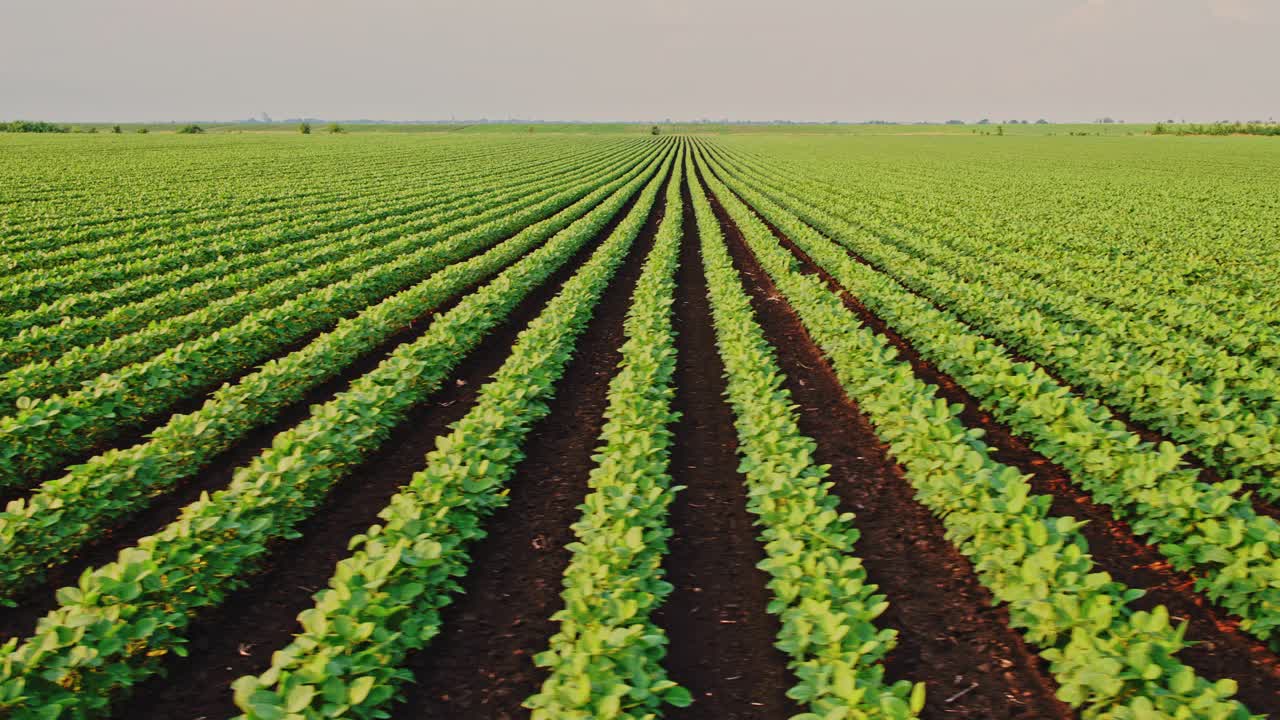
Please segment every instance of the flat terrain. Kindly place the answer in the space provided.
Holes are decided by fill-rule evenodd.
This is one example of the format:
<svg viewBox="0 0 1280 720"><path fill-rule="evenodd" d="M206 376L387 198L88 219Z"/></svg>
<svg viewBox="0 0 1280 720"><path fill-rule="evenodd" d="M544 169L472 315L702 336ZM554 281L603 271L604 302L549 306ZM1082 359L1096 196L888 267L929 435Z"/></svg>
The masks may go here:
<svg viewBox="0 0 1280 720"><path fill-rule="evenodd" d="M459 126L307 135L219 127L206 134L0 135L0 539L0 716L18 718L755 718L1280 718L1280 142L1270 138L1149 136L1138 126L879 127L632 126Z"/></svg>

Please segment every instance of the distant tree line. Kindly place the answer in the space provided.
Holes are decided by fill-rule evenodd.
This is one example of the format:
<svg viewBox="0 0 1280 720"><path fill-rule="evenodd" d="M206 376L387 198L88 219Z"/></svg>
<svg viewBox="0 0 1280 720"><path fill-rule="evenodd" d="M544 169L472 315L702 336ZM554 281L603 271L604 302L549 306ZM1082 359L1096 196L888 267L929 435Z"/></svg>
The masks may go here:
<svg viewBox="0 0 1280 720"><path fill-rule="evenodd" d="M1209 135L1220 136L1240 134L1270 136L1280 136L1280 123L1268 122L1249 122L1245 123L1223 121L1218 123L1204 124L1178 124L1159 122L1154 127L1151 134L1160 135Z"/></svg>
<svg viewBox="0 0 1280 720"><path fill-rule="evenodd" d="M71 131L69 127L47 122L37 121L28 121L16 120L6 123L0 123L0 131L4 132L21 133L67 133Z"/></svg>

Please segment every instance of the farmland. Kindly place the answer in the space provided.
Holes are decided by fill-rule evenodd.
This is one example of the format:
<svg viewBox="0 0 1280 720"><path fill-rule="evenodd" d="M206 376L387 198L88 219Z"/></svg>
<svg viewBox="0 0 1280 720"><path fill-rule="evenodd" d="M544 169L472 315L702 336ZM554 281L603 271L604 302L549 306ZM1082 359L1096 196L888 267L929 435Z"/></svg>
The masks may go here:
<svg viewBox="0 0 1280 720"><path fill-rule="evenodd" d="M999 136L961 129L664 126L560 126L302 135L278 132L0 136L0 594L0 718L333 718L994 718L1237 719L1280 716L1280 144L1263 137L1182 137L1022 124Z"/></svg>

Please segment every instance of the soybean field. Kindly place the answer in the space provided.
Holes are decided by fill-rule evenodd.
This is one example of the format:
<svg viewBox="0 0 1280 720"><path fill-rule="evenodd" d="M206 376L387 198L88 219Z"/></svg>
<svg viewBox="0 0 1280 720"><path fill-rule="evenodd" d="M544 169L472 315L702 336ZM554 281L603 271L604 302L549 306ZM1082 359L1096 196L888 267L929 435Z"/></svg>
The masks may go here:
<svg viewBox="0 0 1280 720"><path fill-rule="evenodd" d="M0 598L0 717L24 720L393 718L799 720L946 718L1238 720L1280 716L1280 149L1271 138L807 131L615 126L331 134L238 133L0 136Z"/></svg>

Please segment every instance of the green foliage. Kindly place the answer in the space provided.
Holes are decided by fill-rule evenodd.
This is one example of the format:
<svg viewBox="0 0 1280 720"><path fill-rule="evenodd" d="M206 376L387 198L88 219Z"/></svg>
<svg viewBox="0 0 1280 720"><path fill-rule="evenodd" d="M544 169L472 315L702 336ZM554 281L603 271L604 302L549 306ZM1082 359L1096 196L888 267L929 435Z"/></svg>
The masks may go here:
<svg viewBox="0 0 1280 720"><path fill-rule="evenodd" d="M442 316L416 341L399 347L377 367L326 404L313 407L310 418L278 436L271 447L237 472L227 488L188 506L179 520L121 553L116 562L85 572L77 586L59 593L60 606L45 617L35 637L0 647L0 708L23 720L42 717L53 707L75 715L100 714L114 694L157 672L156 657L184 651L185 631L193 615L245 583L260 556L271 543L294 533L294 528L317 507L331 487L385 440L391 428L443 381L464 356L524 298L580 249L656 168L656 158L617 191L598 189L566 212L527 228L495 252L454 267L469 285L484 277L484 265L519 261ZM390 690L353 677L344 696L353 702L385 702ZM399 678L403 673L378 661L383 677ZM401 549L377 546L383 562ZM407 643L424 641L424 636L404 638ZM193 553L203 560L192 565Z"/></svg>
<svg viewBox="0 0 1280 720"><path fill-rule="evenodd" d="M440 611L460 588L454 579L466 570L469 546L484 535L483 520L508 501L503 487L524 455L520 446L531 425L549 412L547 404L598 301L644 223L666 170L654 175L655 165L599 206L570 232L521 261L550 273L617 213L642 182L648 182L638 202L584 265L519 336L503 366L480 391L475 406L427 456L425 465L379 514L384 522L351 539L352 555L339 563L327 589L318 594L315 606L298 616L303 631L290 645L274 654L271 668L259 676L245 676L235 682L236 702L246 720L266 720L290 714L300 718L378 718L409 674L398 666L408 652L422 647L439 632Z"/></svg>
<svg viewBox="0 0 1280 720"><path fill-rule="evenodd" d="M799 681L787 694L811 710L798 718L880 717L898 720L917 716L924 704L924 685L901 681L887 686L881 661L895 647L896 631L878 628L873 622L888 606L853 552L858 535L852 513L839 513L837 499L827 492L827 467L813 464L814 441L800 433L790 393L781 387L781 374L730 259L716 219L699 183L691 188L719 353L725 365L729 400L734 409L742 471L748 481L748 507L763 528L766 559L758 565L772 576L769 583L774 599L767 608L781 620L777 646L790 657L790 666Z"/></svg>
<svg viewBox="0 0 1280 720"><path fill-rule="evenodd" d="M18 484L24 478L37 475L120 430L119 413L128 412L130 417L151 417L186 398L198 388L213 386L238 370L267 360L285 347L341 319L353 307L362 307L498 240L491 226L480 232L463 234L443 244L417 247L407 242L393 246L394 250L414 249L341 280L303 293L289 301L257 310L231 326L173 347L144 362L126 366L118 373L92 377L113 354L77 353L64 363L32 366L20 373L22 379L7 387L15 395L42 387L53 391L88 375L93 380L65 394L23 400L16 414L0 419L0 430L13 440L0 450L0 486ZM162 328L152 328L145 335L164 348ZM342 265L324 270L328 277L341 276ZM122 355L136 349L133 342L119 349ZM511 232L511 217L500 226ZM288 282L297 288L298 277L291 275ZM240 303L258 301L243 295ZM527 223L528 215L520 214L519 219Z"/></svg>
<svg viewBox="0 0 1280 720"><path fill-rule="evenodd" d="M298 128L301 134L311 134L312 128L310 122L301 122Z"/></svg>
<svg viewBox="0 0 1280 720"><path fill-rule="evenodd" d="M17 498L0 512L0 602L21 596L93 539L104 536L411 324L429 322L423 333L288 430L218 492L193 502L176 521L65 587L33 635L0 644L0 716L92 717L185 650L190 624L251 579L268 552L289 536L486 337L638 194L637 210L522 338L508 368L481 392L485 410L459 422L369 532L363 533L268 674L239 681L237 699L250 717L380 717L406 678L405 655L429 642L518 459L525 428L542 414L577 335L657 193L659 154L692 147L711 188L895 460L1016 627L1046 660L1062 696L1085 718L1246 718L1231 680L1209 682L1179 660L1184 631L1161 606L1133 609L1139 592L1098 571L1076 519L1056 515L951 407L817 278L804 275L761 220L766 220L990 413L1163 556L1244 631L1280 647L1280 528L1248 493L1280 498L1280 280L1274 240L1277 151L1248 137L1179 142L1121 137L1135 126L1048 127L1012 122L987 131L1022 138L1007 146L949 126L800 126L783 137L767 126L704 125L696 130L727 135L713 142L643 137L653 126L550 126L480 127L483 138L376 136L368 125L341 143L299 143L265 133L216 134L195 145L164 132L144 148L83 138L7 138L20 161L1 167L0 197L10 209L0 266L0 474L0 489ZM676 166L663 224L632 301L609 409L564 579L556 632L537 659L547 683L525 702L538 718L651 718L694 700L662 670L667 639L650 617L671 589L663 580L669 477L673 278L683 209ZM880 664L896 637L877 623L885 604L858 562L857 517L839 511L750 309L699 181L689 186L727 381L750 508L765 550L764 569L804 719L917 714L923 685L885 682ZM67 466L144 417L161 422L140 442ZM1118 413L1170 440L1148 443ZM1189 134L1195 127L1167 122L1151 134ZM1027 138L1069 130L1088 139ZM1244 134L1223 123L1202 134ZM1192 455L1222 477L1187 466ZM198 410L170 414L200 396Z"/></svg>
<svg viewBox="0 0 1280 720"><path fill-rule="evenodd" d="M758 193L744 190L756 209L763 210L814 259L940 367L955 378L1001 420L1033 440L1032 446L1068 469L1098 502L1106 503L1141 536L1148 536L1178 569L1202 573L1201 586L1213 599L1244 618L1243 628L1263 639L1275 637L1280 615L1280 523L1256 513L1247 499L1239 500L1239 482L1203 483L1196 470L1185 468L1182 451L1169 443L1146 443L1098 403L1075 395L1036 365L1016 360L1006 348L992 342L883 274L853 260L846 253ZM859 231L798 200L773 191L772 195L804 218L840 238L860 237ZM917 261L871 249L860 242L850 243L879 264L925 270Z"/></svg>
<svg viewBox="0 0 1280 720"><path fill-rule="evenodd" d="M0 132L21 133L65 133L70 132L70 128L52 123L39 121L26 121L17 120L6 123L0 123Z"/></svg>
<svg viewBox="0 0 1280 720"><path fill-rule="evenodd" d="M1252 207L1247 199L1274 182L1269 144L1240 140L1234 157L1229 146L1214 149L1236 180L1215 176L1219 193L1193 195L1198 184L1180 185L1172 200L1159 200L1158 181L1123 165L1105 178L1125 191L1100 194L1090 177L1099 173L1092 164L1087 176L1068 181L1089 211L1062 216L1039 188L1040 204L1005 189L998 199L970 192L958 200L935 191L926 208L866 202L866 193L784 172L856 228L857 250L906 286L1087 394L1183 445L1189 454L1226 477L1254 485L1268 500L1280 497L1280 317L1274 298L1274 244L1264 240L1269 213L1261 208L1229 213L1216 207ZM1009 203L1048 221L994 224L974 218L1010 215ZM1194 168L1178 161L1165 170L1193 174ZM1045 181L1055 199L1062 179ZM1206 216L1215 218L1212 232L1200 227ZM1021 172L1020 183L1041 183ZM1201 209L1188 215L1187 204Z"/></svg>
<svg viewBox="0 0 1280 720"><path fill-rule="evenodd" d="M1157 123L1152 130L1152 134L1195 135L1220 136L1241 135L1280 136L1280 123L1235 123L1221 122L1210 124L1189 124L1181 125L1169 123Z"/></svg>
<svg viewBox="0 0 1280 720"><path fill-rule="evenodd" d="M855 240L865 234L820 209L807 206L800 196L763 188L738 190L758 210L780 227L810 256L945 372L949 373L1001 420L1032 442L1033 447L1069 470L1097 501L1108 505L1140 535L1147 535L1178 569L1201 574L1200 589L1244 620L1242 627L1264 640L1274 638L1280 619L1280 522L1256 513L1247 498L1239 499L1240 482L1207 483L1183 463L1182 450L1169 443L1146 443L1097 402L1076 395L1035 364L1015 359L1011 352L909 290L889 276L854 260L845 250L813 230L818 226L879 265L927 271L920 261ZM745 173L751 170L734 162L733 168Z"/></svg>
<svg viewBox="0 0 1280 720"><path fill-rule="evenodd" d="M515 232L515 237L499 248L448 269L337 326L311 344L216 392L196 413L176 416L153 433L149 442L95 458L72 469L66 476L47 482L0 518L0 599L39 579L43 565L70 551L104 525L121 520L152 496L191 474L249 430L273 419L279 409L300 399L308 389L333 376L362 353L370 351L400 327L425 314L436 303L499 268L589 210L589 203L620 187L627 176L633 174L638 152L608 158L606 172L566 189L555 184L530 197L526 187L492 198L490 208L476 214L469 204L448 213L427 214L422 226L430 232L380 243L346 261L383 254L386 260L398 258L415 245L424 245L457 258ZM59 368L59 364L37 363L17 371L35 383L39 369ZM187 372L171 360L188 356L179 345L178 352L161 355L178 374ZM287 268L281 286L286 293L296 293ZM533 203L521 210L499 202L521 199ZM351 265L340 263L333 267L345 278ZM554 222L542 222L562 209L567 214ZM179 328L191 319L189 315L174 319ZM296 270L296 255L284 262ZM341 245L332 249L341 257L345 252ZM399 226L387 233L398 234L407 228ZM419 263L432 257L420 254ZM361 241L382 239L375 235Z"/></svg>
<svg viewBox="0 0 1280 720"><path fill-rule="evenodd" d="M187 124L175 131L178 134L201 134L205 132L204 128L197 124Z"/></svg>
<svg viewBox="0 0 1280 720"><path fill-rule="evenodd" d="M334 134L340 134L345 132L345 129L339 124L335 122L330 124L326 127L327 132Z"/></svg>
<svg viewBox="0 0 1280 720"><path fill-rule="evenodd" d="M663 579L661 565L670 531L666 526L666 509L680 488L671 486L668 468L671 428L675 350L672 310L682 222L682 163L677 158L667 187L665 213L651 252L638 281L626 321L619 370L610 384L605 424L588 483L591 491L582 504L583 516L573 527L577 541L570 546L572 556L564 574L564 608L553 616L559 628L544 651L533 659L550 673L538 692L524 702L535 720L567 718L648 718L661 711L664 704L683 707L693 702L687 690L668 679L661 663L665 653L666 635L649 617L672 589Z"/></svg>
<svg viewBox="0 0 1280 720"><path fill-rule="evenodd" d="M1049 515L1050 497L1036 496L1017 469L994 461L980 431L967 428L958 418L960 408L949 406L934 387L920 380L885 339L864 326L817 277L796 272L793 258L718 176L727 177L736 189L744 186L723 168L705 159L711 186L741 230L749 246L831 362L841 384L870 420L916 489L916 499L932 509L948 529L948 536L973 562L981 580L1009 610L1011 624L1041 651L1059 685L1059 698L1080 709L1083 718L1199 717L1250 718L1247 708L1230 698L1236 689L1233 682L1210 683L1177 660L1185 629L1172 626L1165 608L1137 612L1128 605L1142 594L1096 570L1076 519Z"/></svg>

